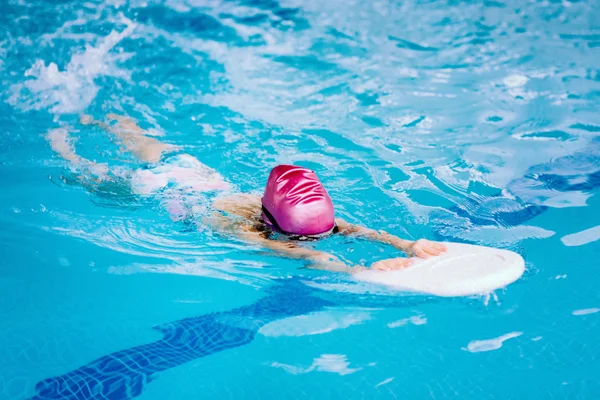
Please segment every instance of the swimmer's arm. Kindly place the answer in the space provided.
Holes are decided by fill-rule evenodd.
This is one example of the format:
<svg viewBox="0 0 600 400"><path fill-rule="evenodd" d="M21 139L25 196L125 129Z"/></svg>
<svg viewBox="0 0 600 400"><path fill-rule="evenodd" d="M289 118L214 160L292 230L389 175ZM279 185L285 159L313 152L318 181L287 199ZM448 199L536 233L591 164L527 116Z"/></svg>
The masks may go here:
<svg viewBox="0 0 600 400"><path fill-rule="evenodd" d="M414 260L406 258L391 258L382 260L374 263L369 267L357 265L353 266L349 266L330 253L313 250L294 246L293 244L265 239L261 237L257 238L248 238L249 239L256 242L263 246L290 258L301 259L309 261L308 268L336 272L340 272L352 274L368 270L381 270L379 271L402 269L407 267L413 264Z"/></svg>
<svg viewBox="0 0 600 400"><path fill-rule="evenodd" d="M212 217L204 221L221 231L228 231L246 241L252 242L290 258L306 260L310 262L309 268L338 272L353 273L362 271L368 268L361 266L349 266L330 253L322 252L297 246L293 243L270 240L264 237L262 233L249 226L247 222L258 219L261 211L261 204L260 197L255 195L239 193L234 195L216 199L213 205L216 209L235 216L242 217L242 221L238 221L215 212ZM410 265L412 260L404 258L393 258L374 263L371 268L380 270L399 269Z"/></svg>
<svg viewBox="0 0 600 400"><path fill-rule="evenodd" d="M362 266L350 266L340 260L335 256L329 253L297 246L293 243L274 240L270 240L264 237L262 232L257 231L246 223L234 220L219 213L215 213L212 217L204 220L204 222L222 231L228 231L234 234L244 241L254 243L260 246L271 250L285 257L309 261L308 267L312 269L326 270L335 272L354 273L360 272L370 268ZM370 269L382 270L402 269L411 265L414 260L403 258L392 258L379 261L371 265Z"/></svg>
<svg viewBox="0 0 600 400"><path fill-rule="evenodd" d="M85 115L81 117L80 122L85 125L94 125L99 126L108 132L110 132L122 143L126 150L133 154L140 162L157 163L164 153L177 150L177 146L166 144L155 138L147 136L147 132L138 126L134 120L128 117L111 114L106 116L109 121L115 121L114 125L95 120L90 115Z"/></svg>
<svg viewBox="0 0 600 400"><path fill-rule="evenodd" d="M226 216L220 213L214 213L210 218L205 218L203 222L220 231L225 231L234 235L247 242L253 243L289 258L305 260L309 262L308 268L350 273L355 272L364 267L350 267L331 254L297 246L293 243L274 240L270 240L264 237L262 233L253 228L249 223L256 214L260 208L256 209L256 204L252 195L239 194L239 195L216 200L213 205L217 209L242 218L241 220L231 216Z"/></svg>
<svg viewBox="0 0 600 400"><path fill-rule="evenodd" d="M272 250L282 255L290 258L301 259L309 261L308 267L312 269L325 270L335 272L340 272L353 274L367 270L393 270L405 268L413 264L414 260L406 258L391 258L382 260L374 263L369 267L357 265L353 266L349 266L330 253L313 250L295 246L295 244L265 239L257 232L252 232L252 235L245 236L246 240L254 242Z"/></svg>
<svg viewBox="0 0 600 400"><path fill-rule="evenodd" d="M246 220L251 220L256 219L260 216L262 204L260 196L254 194L240 193L235 193L237 194L217 198L213 203L213 207L228 214L241 217Z"/></svg>
<svg viewBox="0 0 600 400"><path fill-rule="evenodd" d="M365 268L359 266L351 267L344 263L335 256L330 253L299 247L292 243L273 240L265 239L260 232L245 231L238 234L244 240L255 243L263 247L271 250L285 257L296 259L305 260L309 262L308 267L312 269L326 270L335 272L354 273Z"/></svg>
<svg viewBox="0 0 600 400"><path fill-rule="evenodd" d="M422 239L415 241L405 240L383 231L378 231L357 225L351 224L341 219L336 219L336 223L341 234L348 235L352 234L391 245L396 248L407 253L416 255L417 257L424 258L440 255L447 250L444 244Z"/></svg>

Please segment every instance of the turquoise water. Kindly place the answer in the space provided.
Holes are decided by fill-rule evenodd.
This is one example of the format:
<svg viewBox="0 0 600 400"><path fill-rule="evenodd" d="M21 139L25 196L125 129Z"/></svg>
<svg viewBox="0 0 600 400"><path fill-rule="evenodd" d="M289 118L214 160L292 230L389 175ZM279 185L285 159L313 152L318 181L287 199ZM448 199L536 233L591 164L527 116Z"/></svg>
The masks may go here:
<svg viewBox="0 0 600 400"><path fill-rule="evenodd" d="M527 398L594 399L600 396L599 366L600 302L598 262L600 238L600 116L600 18L597 1L436 1L410 2L210 0L63 2L6 0L0 7L0 177L0 399L80 399L297 398L522 399ZM339 217L405 237L457 241L499 247L519 252L528 263L524 278L491 296L449 299L405 294L359 284L346 276L304 269L301 262L281 258L200 225L197 230L171 220L158 198L142 198L122 193L92 193L60 179L68 166L51 151L44 134L60 126L70 130L82 155L116 165L135 165L102 131L76 123L83 112L100 119L109 112L130 115L163 140L180 146L216 170L240 190L260 193L270 168L279 163L295 163L315 169L330 192ZM356 239L335 238L318 244L354 263L368 264L394 253L388 248Z"/></svg>

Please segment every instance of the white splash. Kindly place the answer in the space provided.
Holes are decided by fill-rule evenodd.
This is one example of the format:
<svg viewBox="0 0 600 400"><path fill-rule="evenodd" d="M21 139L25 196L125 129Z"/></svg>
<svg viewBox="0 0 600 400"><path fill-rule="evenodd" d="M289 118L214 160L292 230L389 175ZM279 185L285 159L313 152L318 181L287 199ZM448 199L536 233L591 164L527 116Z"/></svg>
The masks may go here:
<svg viewBox="0 0 600 400"><path fill-rule="evenodd" d="M511 332L496 338L485 340L475 340L470 342L465 350L474 353L478 352L482 352L496 350L502 347L504 341L513 338L517 337L522 335L522 332Z"/></svg>
<svg viewBox="0 0 600 400"><path fill-rule="evenodd" d="M579 246L591 243L600 239L600 225L575 233L567 235L561 238L561 242L566 246Z"/></svg>
<svg viewBox="0 0 600 400"><path fill-rule="evenodd" d="M495 291L492 291L492 292L484 294L483 297L483 299L485 307L488 307L489 304L491 299L493 299L495 303L499 305L500 303L498 296Z"/></svg>
<svg viewBox="0 0 600 400"><path fill-rule="evenodd" d="M5 40L1 42L0 43L0 71L4 70L3 69L4 63L4 59L6 55L7 52L5 47L4 47L7 43L9 41Z"/></svg>
<svg viewBox="0 0 600 400"><path fill-rule="evenodd" d="M324 354L313 360L313 362L310 366L305 368L298 366L273 362L270 366L283 369L287 372L294 375L308 373L314 371L335 373L342 376L354 373L362 369L361 367L351 368L346 356L339 354Z"/></svg>
<svg viewBox="0 0 600 400"><path fill-rule="evenodd" d="M93 101L99 89L94 80L99 76L110 76L128 79L129 73L116 67L116 62L125 60L131 56L130 54L110 54L115 45L131 34L136 26L132 21L121 15L121 22L127 26L122 32L113 31L107 36L95 47L87 46L84 52L74 54L65 70L60 71L56 63L50 62L47 66L44 60L38 60L25 73L25 77L32 78L20 83L11 85L9 90L11 95L7 101L12 105L25 110L49 108L52 113L63 114L82 112Z"/></svg>
<svg viewBox="0 0 600 400"><path fill-rule="evenodd" d="M427 319L422 315L415 315L417 316L413 316L389 323L386 325L390 328L395 328L399 327L404 326L410 323L414 325L423 325L427 323Z"/></svg>
<svg viewBox="0 0 600 400"><path fill-rule="evenodd" d="M591 308L587 309L584 309L576 310L572 312L572 315L577 316L592 314L599 312L600 312L600 308Z"/></svg>

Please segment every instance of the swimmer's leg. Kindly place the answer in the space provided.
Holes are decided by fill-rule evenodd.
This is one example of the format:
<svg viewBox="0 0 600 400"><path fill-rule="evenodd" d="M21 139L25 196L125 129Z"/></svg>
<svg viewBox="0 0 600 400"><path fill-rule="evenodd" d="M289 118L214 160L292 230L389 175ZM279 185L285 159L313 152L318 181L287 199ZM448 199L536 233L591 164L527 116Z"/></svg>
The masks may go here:
<svg viewBox="0 0 600 400"><path fill-rule="evenodd" d="M218 172L205 165L192 155L186 154L174 155L170 160L160 163L163 153L175 151L180 147L164 143L155 138L147 136L147 132L140 128L133 119L109 113L106 117L109 123L95 120L89 115L82 116L80 122L85 125L96 125L109 132L123 145L126 151L131 152L140 162L153 164L130 171L129 182L133 193L142 196L152 195L160 192L163 204L172 220L182 222L189 226L193 226L198 215L196 205L189 205L190 199L200 193L227 190L230 186Z"/></svg>
<svg viewBox="0 0 600 400"><path fill-rule="evenodd" d="M81 185L92 192L103 192L110 187L114 188L116 184L120 188L126 181L123 176L130 173L124 170L116 171L111 171L106 163L99 163L87 159L77 154L73 140L69 136L69 131L65 128L57 128L48 132L46 137L51 147L60 157L69 162L71 173L69 177L60 177L65 183Z"/></svg>
<svg viewBox="0 0 600 400"><path fill-rule="evenodd" d="M90 178L99 181L109 180L108 173L108 166L104 163L97 163L82 157L76 153L74 142L69 136L67 128L57 128L48 132L46 137L52 149L64 159L69 162L71 166L79 170Z"/></svg>
<svg viewBox="0 0 600 400"><path fill-rule="evenodd" d="M102 122L94 120L91 116L85 115L81 117L80 122L85 125L97 125L110 132L120 141L127 151L133 154L140 162L157 163L163 154L172 151L177 150L177 146L166 144L155 138L147 136L147 132L138 126L134 120L128 117L112 114L108 114L106 118L115 124L106 124Z"/></svg>
<svg viewBox="0 0 600 400"><path fill-rule="evenodd" d="M218 191L228 189L229 185L218 172L207 166L190 154L178 154L170 162L152 166L152 171L146 169L135 174L132 184L135 188L137 185L144 195L148 190L153 191L155 186L163 187L168 183L174 184L185 192L192 193ZM117 122L113 125L94 120L91 116L85 115L81 117L81 123L87 125L97 125L110 132L124 145L126 151L130 152L140 161L151 164L158 164L163 154L181 149L177 146L164 143L155 138L147 136L147 132L142 129L130 118L113 114L107 114L107 120Z"/></svg>

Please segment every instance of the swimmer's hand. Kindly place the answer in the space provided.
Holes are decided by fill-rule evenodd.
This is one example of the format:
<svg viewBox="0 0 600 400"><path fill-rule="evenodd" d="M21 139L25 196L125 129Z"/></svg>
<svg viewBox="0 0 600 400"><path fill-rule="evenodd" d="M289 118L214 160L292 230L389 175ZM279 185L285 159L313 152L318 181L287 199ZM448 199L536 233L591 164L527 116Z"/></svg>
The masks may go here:
<svg viewBox="0 0 600 400"><path fill-rule="evenodd" d="M411 258L390 258L392 259L387 259L376 262L371 266L371 270L378 270L382 271L403 269L411 266L415 261Z"/></svg>
<svg viewBox="0 0 600 400"><path fill-rule="evenodd" d="M426 259L432 256L438 256L442 254L448 250L445 245L441 243L431 241L424 239L420 239L413 242L406 246L403 250L420 258Z"/></svg>
<svg viewBox="0 0 600 400"><path fill-rule="evenodd" d="M373 270L380 271L386 271L403 269L411 266L414 262L414 258L390 258L373 263L370 267L360 266L356 266L352 267L349 271L351 273L357 273L365 271Z"/></svg>

